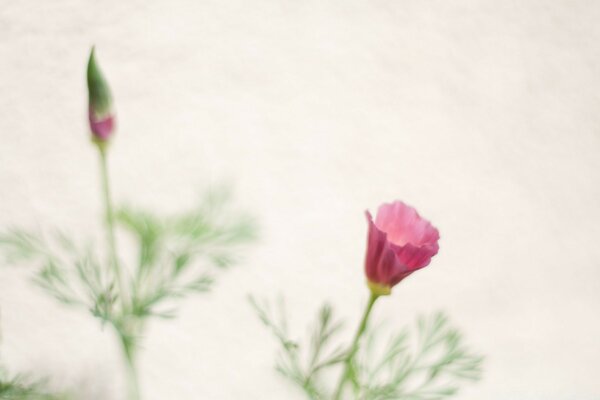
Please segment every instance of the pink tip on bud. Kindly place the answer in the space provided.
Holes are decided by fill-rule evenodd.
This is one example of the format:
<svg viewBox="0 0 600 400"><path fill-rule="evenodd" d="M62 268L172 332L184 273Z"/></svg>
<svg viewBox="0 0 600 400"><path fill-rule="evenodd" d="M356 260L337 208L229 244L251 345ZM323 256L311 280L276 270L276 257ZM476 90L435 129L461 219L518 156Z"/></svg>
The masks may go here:
<svg viewBox="0 0 600 400"><path fill-rule="evenodd" d="M115 123L115 119L113 115L109 115L101 119L96 119L92 110L89 110L89 120L91 131L95 139L102 141L107 141L112 135L114 131Z"/></svg>

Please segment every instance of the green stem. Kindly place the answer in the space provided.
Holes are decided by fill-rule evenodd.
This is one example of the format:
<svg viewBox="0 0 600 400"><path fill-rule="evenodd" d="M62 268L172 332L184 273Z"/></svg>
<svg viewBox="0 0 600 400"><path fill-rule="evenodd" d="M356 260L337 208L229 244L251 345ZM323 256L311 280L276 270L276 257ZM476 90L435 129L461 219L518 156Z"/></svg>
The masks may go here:
<svg viewBox="0 0 600 400"><path fill-rule="evenodd" d="M379 296L375 293L371 293L368 303L358 329L356 333L350 348L350 351L344 363L344 369L339 381L334 397L334 400L340 400L343 392L344 387L350 375L353 360L359 348L359 342L366 329L369 317L375 302Z"/></svg>
<svg viewBox="0 0 600 400"><path fill-rule="evenodd" d="M139 386L135 358L135 343L122 333L119 333L119 337L123 348L123 353L125 357L126 366L127 370L127 374L128 400L139 400L140 398Z"/></svg>
<svg viewBox="0 0 600 400"><path fill-rule="evenodd" d="M98 143L98 147L100 155L102 182L102 189L104 200L107 225L107 233L110 255L114 273L118 286L122 305L125 306L125 300L124 302L125 293L121 270L118 258L117 251L114 223L114 215L111 197L110 186L105 143Z"/></svg>
<svg viewBox="0 0 600 400"><path fill-rule="evenodd" d="M122 316L126 315L127 302L125 300L126 293L119 261L118 256L115 232L114 214L111 196L106 149L106 143L102 142L97 142L100 157L102 184L102 190L106 216L107 235L111 261L114 275L118 285ZM117 329L125 360L127 372L128 400L139 400L140 396L135 361L135 345L132 339L122 330Z"/></svg>

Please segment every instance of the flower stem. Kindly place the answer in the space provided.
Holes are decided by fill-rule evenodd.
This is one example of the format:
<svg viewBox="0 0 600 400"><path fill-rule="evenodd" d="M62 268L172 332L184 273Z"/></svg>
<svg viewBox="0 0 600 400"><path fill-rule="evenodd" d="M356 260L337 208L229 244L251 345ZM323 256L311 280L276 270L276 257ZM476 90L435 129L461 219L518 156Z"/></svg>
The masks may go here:
<svg viewBox="0 0 600 400"><path fill-rule="evenodd" d="M98 143L98 147L100 155L102 182L102 186L103 198L105 206L107 229L107 233L111 262L119 290L119 296L121 300L121 304L125 306L124 296L125 296L124 286L119 262L117 252L114 223L114 215L111 197L110 186L107 162L106 149L106 143Z"/></svg>
<svg viewBox="0 0 600 400"><path fill-rule="evenodd" d="M121 333L119 333L119 337L123 348L123 353L125 357L127 373L128 400L139 400L140 398L139 386L135 358L135 343L131 341L128 337Z"/></svg>
<svg viewBox="0 0 600 400"><path fill-rule="evenodd" d="M107 235L112 268L119 291L118 295L121 305L120 311L124 317L126 315L127 303L125 300L126 293L117 251L117 247L115 234L114 213L112 204L105 142L97 142L100 155L102 186L102 191L105 208L106 218ZM127 372L128 400L139 400L140 396L135 361L135 342L122 330L117 329L125 360Z"/></svg>
<svg viewBox="0 0 600 400"><path fill-rule="evenodd" d="M379 296L372 292L368 302L358 329L353 340L349 353L344 362L344 369L339 381L334 397L334 400L340 400L343 393L343 390L353 368L352 364L355 356L359 348L359 342L366 329L369 317L375 302Z"/></svg>

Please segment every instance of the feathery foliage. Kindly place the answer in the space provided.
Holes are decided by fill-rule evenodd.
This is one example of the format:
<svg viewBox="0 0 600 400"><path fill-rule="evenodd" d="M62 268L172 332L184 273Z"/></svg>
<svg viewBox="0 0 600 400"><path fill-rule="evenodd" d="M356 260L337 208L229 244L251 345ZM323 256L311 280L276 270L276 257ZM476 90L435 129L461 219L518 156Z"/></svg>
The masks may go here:
<svg viewBox="0 0 600 400"><path fill-rule="evenodd" d="M250 302L262 322L273 334L277 339L281 347L276 367L277 371L300 387L311 400L325 399L323 384L320 379L321 372L345 360L348 351L343 347L334 344L332 340L342 330L342 323L334 320L331 306L326 304L321 307L317 319L311 329L311 337L308 343L302 344L290 338L283 300L279 302L276 313L271 308L268 302L260 302L253 297L249 297Z"/></svg>
<svg viewBox="0 0 600 400"><path fill-rule="evenodd" d="M480 379L482 359L467 348L459 331L451 327L446 316L440 311L428 318L419 317L415 332L405 329L391 336L386 345L381 346L381 329L369 328L355 360L350 378L355 400L435 400L447 398L457 393L461 383ZM333 398L332 389L325 384L332 379L325 379L328 369L339 369L351 349L342 338L342 322L333 319L331 306L326 305L322 307L312 331L312 339L305 346L290 338L285 312L281 301L276 314L267 301L259 302L251 296L250 301L262 323L275 335L281 347L276 369L303 391L308 398L315 400L329 400Z"/></svg>
<svg viewBox="0 0 600 400"><path fill-rule="evenodd" d="M378 330L370 331L357 361L358 372L354 382L359 389L358 398L364 400L390 400L394 399L427 400L441 399L456 394L462 382L479 380L481 376L482 357L473 353L465 346L463 337L459 331L451 327L446 316L440 311L428 317L419 317L414 333L406 329L392 336L383 349L377 350Z"/></svg>

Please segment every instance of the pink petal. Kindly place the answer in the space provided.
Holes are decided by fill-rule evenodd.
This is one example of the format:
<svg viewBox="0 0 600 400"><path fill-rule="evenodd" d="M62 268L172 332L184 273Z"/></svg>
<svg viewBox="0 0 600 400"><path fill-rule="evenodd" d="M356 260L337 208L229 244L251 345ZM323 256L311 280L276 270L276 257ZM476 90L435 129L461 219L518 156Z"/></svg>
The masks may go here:
<svg viewBox="0 0 600 400"><path fill-rule="evenodd" d="M430 222L422 218L415 209L407 205L401 201L397 201L392 203L385 203L380 206L375 221L378 228L387 233L388 239L395 245L402 246L407 243L419 246L427 243L431 244L439 240L439 234L436 228L432 226Z"/></svg>

